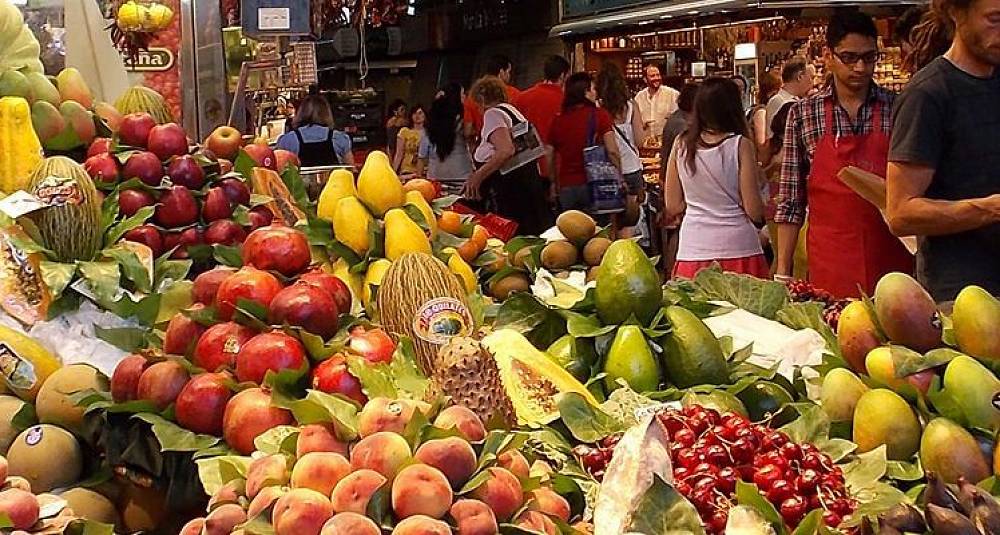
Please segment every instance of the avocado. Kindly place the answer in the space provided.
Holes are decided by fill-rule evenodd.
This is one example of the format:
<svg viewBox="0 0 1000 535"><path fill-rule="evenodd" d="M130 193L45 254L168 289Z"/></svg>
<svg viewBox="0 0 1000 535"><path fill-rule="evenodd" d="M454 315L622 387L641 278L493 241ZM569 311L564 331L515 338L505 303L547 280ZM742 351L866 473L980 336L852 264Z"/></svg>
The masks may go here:
<svg viewBox="0 0 1000 535"><path fill-rule="evenodd" d="M617 240L609 246L602 260L596 282L595 298L598 315L605 324L622 324L634 315L642 325L649 325L661 306L662 294L658 273L650 260L636 243L630 240Z"/></svg>
<svg viewBox="0 0 1000 535"><path fill-rule="evenodd" d="M794 419L794 415L782 410L785 405L793 402L793 396L782 387L772 382L762 380L754 383L737 394L737 398L742 402L748 413L751 421L760 422L770 418L769 427L779 427Z"/></svg>
<svg viewBox="0 0 1000 535"><path fill-rule="evenodd" d="M707 325L690 311L679 306L671 306L666 309L666 318L671 326L671 332L662 339L664 348L663 359L668 379L679 388L686 388L703 384L721 385L729 382L729 371L728 364L718 341Z"/></svg>
<svg viewBox="0 0 1000 535"><path fill-rule="evenodd" d="M643 332L640 327L633 325L627 325L620 327L609 350L604 363L605 385L609 392L619 388L618 379L624 379L631 389L637 392L648 392L657 390L661 376L660 366L653 354Z"/></svg>

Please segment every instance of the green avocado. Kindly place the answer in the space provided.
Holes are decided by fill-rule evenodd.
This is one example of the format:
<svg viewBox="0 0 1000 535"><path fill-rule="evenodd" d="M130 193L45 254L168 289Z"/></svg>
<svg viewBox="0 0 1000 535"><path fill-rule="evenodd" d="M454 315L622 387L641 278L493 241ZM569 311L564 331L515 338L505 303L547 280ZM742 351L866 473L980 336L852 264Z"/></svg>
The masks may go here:
<svg viewBox="0 0 1000 535"><path fill-rule="evenodd" d="M576 379L584 383L590 379L592 367L597 360L597 353L592 339L576 338L571 335L567 334L552 343L546 351L547 355L555 362L572 374Z"/></svg>
<svg viewBox="0 0 1000 535"><path fill-rule="evenodd" d="M661 306L662 294L658 273L650 260L636 243L630 240L617 240L609 246L601 263L596 282L595 298L598 315L605 325L624 324L633 314L643 326L649 324Z"/></svg>
<svg viewBox="0 0 1000 535"><path fill-rule="evenodd" d="M656 391L660 383L661 372L659 364L654 356L642 330L637 326L631 324L620 327L609 350L604 364L605 384L609 392L618 388L618 379L623 379L636 392Z"/></svg>
<svg viewBox="0 0 1000 535"><path fill-rule="evenodd" d="M718 340L704 322L687 309L676 306L671 306L666 309L666 318L671 326L671 332L662 339L664 348L663 359L668 379L679 388L686 388L703 384L719 385L729 383L729 367Z"/></svg>
<svg viewBox="0 0 1000 535"><path fill-rule="evenodd" d="M778 427L787 423L793 419L793 414L778 414L784 406L794 401L791 394L779 385L769 381L757 381L736 395L746 408L752 421L759 422L774 416L769 425L773 427Z"/></svg>

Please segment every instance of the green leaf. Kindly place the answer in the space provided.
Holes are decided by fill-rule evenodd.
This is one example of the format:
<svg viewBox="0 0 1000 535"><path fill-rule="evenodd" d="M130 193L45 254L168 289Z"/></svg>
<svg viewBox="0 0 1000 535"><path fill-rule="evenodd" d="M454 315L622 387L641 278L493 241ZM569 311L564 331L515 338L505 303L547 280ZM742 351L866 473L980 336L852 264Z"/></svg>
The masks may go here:
<svg viewBox="0 0 1000 535"><path fill-rule="evenodd" d="M772 526L777 534L784 533L784 523L782 517L771 503L761 495L756 485L739 480L736 483L736 496L738 503L749 506L757 510Z"/></svg>
<svg viewBox="0 0 1000 535"><path fill-rule="evenodd" d="M891 350L895 359L896 351L900 351L904 357L895 368L895 377L900 378L929 369L945 365L955 358L965 354L949 348L940 348L932 350L924 355L903 348L896 350L901 346L891 346Z"/></svg>
<svg viewBox="0 0 1000 535"><path fill-rule="evenodd" d="M942 384L942 378L939 376L934 376L927 393L927 398L939 414L953 421L962 426L967 426L967 420L964 412L960 405L955 399L950 390L943 389Z"/></svg>
<svg viewBox="0 0 1000 535"><path fill-rule="evenodd" d="M294 330L306 349L311 359L316 362L320 362L329 358L338 352L343 351L346 346L347 331L343 329L332 339L328 342L324 341L321 337L299 328L295 328Z"/></svg>
<svg viewBox="0 0 1000 535"><path fill-rule="evenodd" d="M249 218L249 210L246 206L242 205L237 205L232 214L231 219L239 225L243 227L248 227L252 224Z"/></svg>
<svg viewBox="0 0 1000 535"><path fill-rule="evenodd" d="M295 443L300 431L298 427L290 426L279 426L269 430L258 436L254 440L254 445L257 450L267 454L286 453L295 454Z"/></svg>
<svg viewBox="0 0 1000 535"><path fill-rule="evenodd" d="M673 534L678 535L682 534L701 535L705 533L699 514L693 505L658 475L654 475L653 482L643 495L631 517L631 521L626 531L647 534Z"/></svg>
<svg viewBox="0 0 1000 535"><path fill-rule="evenodd" d="M188 275L193 264L192 260L188 259L182 260L172 260L161 257L154 262L154 266L155 282L154 287L157 292L163 291L166 287L175 282L184 280Z"/></svg>
<svg viewBox="0 0 1000 535"><path fill-rule="evenodd" d="M136 290L141 293L146 294L152 292L152 281L148 270L143 260L133 250L122 247L112 247L103 251L102 254L118 262L122 272L126 278L133 283Z"/></svg>
<svg viewBox="0 0 1000 535"><path fill-rule="evenodd" d="M854 513L847 518L842 527L853 527L859 525L866 518L871 519L899 504L907 501L906 495L899 489L889 484L882 482L876 482L866 487L858 490L851 489L851 496L858 500L859 504Z"/></svg>
<svg viewBox="0 0 1000 535"><path fill-rule="evenodd" d="M46 248L25 234L17 232L6 233L6 238L14 248L19 250L25 254L41 253L50 257L56 257L54 252Z"/></svg>
<svg viewBox="0 0 1000 535"><path fill-rule="evenodd" d="M569 334L577 338L591 338L601 336L609 333L615 330L616 326L612 325L602 325L599 319L594 315L587 316L577 313L569 311L562 311L561 315L566 318L567 322L566 327Z"/></svg>
<svg viewBox="0 0 1000 535"><path fill-rule="evenodd" d="M594 443L605 437L625 430L626 428L621 421L616 420L599 408L593 406L580 394L573 392L566 392L557 396L557 404L561 419L571 433L579 442Z"/></svg>
<svg viewBox="0 0 1000 535"><path fill-rule="evenodd" d="M455 204L461 197L457 195L449 195L435 198L431 203L432 208L435 213L439 213Z"/></svg>
<svg viewBox="0 0 1000 535"><path fill-rule="evenodd" d="M474 477L470 478L456 494L461 496L472 492L484 484L490 477L489 471L485 470L480 470Z"/></svg>
<svg viewBox="0 0 1000 535"><path fill-rule="evenodd" d="M154 207L150 206L146 206L141 208L133 215L111 226L105 234L105 238L104 242L105 246L111 246L115 244L129 231L144 224L154 214Z"/></svg>
<svg viewBox="0 0 1000 535"><path fill-rule="evenodd" d="M858 455L854 460L843 466L846 487L853 492L870 487L886 475L888 467L885 444L875 449Z"/></svg>
<svg viewBox="0 0 1000 535"><path fill-rule="evenodd" d="M296 205L305 212L308 212L312 204L308 197L307 189L304 182L301 178L299 168L295 166L287 166L280 174L282 181L288 189Z"/></svg>
<svg viewBox="0 0 1000 535"><path fill-rule="evenodd" d="M801 416L779 429L788 434L792 441L799 443L814 442L828 438L830 427L829 418L821 407L811 402L790 404Z"/></svg>
<svg viewBox="0 0 1000 535"><path fill-rule="evenodd" d="M416 353L412 340L407 337L400 337L391 362L389 364L389 374L393 381L399 394L415 400L423 400L431 381L422 374L417 364Z"/></svg>
<svg viewBox="0 0 1000 535"><path fill-rule="evenodd" d="M821 509L816 509L807 514L792 533L792 535L817 535L824 532L822 516L824 511Z"/></svg>
<svg viewBox="0 0 1000 535"><path fill-rule="evenodd" d="M147 413L134 414L133 418L137 418L150 424L154 435L160 443L162 450L171 451L192 452L212 447L220 443L221 439L213 436L197 434L182 428L176 424L158 415Z"/></svg>
<svg viewBox="0 0 1000 535"><path fill-rule="evenodd" d="M110 524L105 524L92 520L80 518L71 521L67 524L62 533L65 535L114 535L114 526Z"/></svg>
<svg viewBox="0 0 1000 535"><path fill-rule="evenodd" d="M195 462L198 468L199 479L207 495L213 495L227 483L235 479L246 477L251 458L231 455L197 459Z"/></svg>
<svg viewBox="0 0 1000 535"><path fill-rule="evenodd" d="M94 325L95 336L100 339L108 343L125 352L132 353L148 346L148 329L133 327L109 328L103 328L98 325Z"/></svg>
<svg viewBox="0 0 1000 535"><path fill-rule="evenodd" d="M42 278L49 290L53 300L57 300L62 294L67 286L72 282L73 278L77 271L77 267L75 263L61 263L44 260L40 262L39 267Z"/></svg>
<svg viewBox="0 0 1000 535"><path fill-rule="evenodd" d="M348 368L351 374L358 378L362 386L362 390L368 398L383 397L391 399L395 399L399 396L391 377L387 366L374 366L369 363L362 357L352 355L348 355L347 360Z"/></svg>
<svg viewBox="0 0 1000 535"><path fill-rule="evenodd" d="M627 428L639 424L635 413L639 410L661 405L662 404L632 390L624 380L619 379L619 387L612 391L605 402L601 406L601 410L614 420L620 422Z"/></svg>
<svg viewBox="0 0 1000 535"><path fill-rule="evenodd" d="M887 461L886 476L891 479L899 481L916 481L921 480L925 475L918 458L913 463L891 460Z"/></svg>
<svg viewBox="0 0 1000 535"><path fill-rule="evenodd" d="M245 150L241 149L240 150L233 164L233 171L242 176L244 182L248 182L251 180L253 173L253 168L256 167L256 162L247 154Z"/></svg>
<svg viewBox="0 0 1000 535"><path fill-rule="evenodd" d="M774 320L778 312L784 307L788 300L788 291L784 284L779 282L760 279L748 275L729 273L724 273L717 265L698 272L693 282L700 295L706 300L725 301L759 316Z"/></svg>
<svg viewBox="0 0 1000 535"><path fill-rule="evenodd" d="M192 291L193 289L193 281L180 280L172 283L168 286L159 290L160 299L156 316L154 323L158 325L169 321L176 314L190 307L193 303Z"/></svg>
<svg viewBox="0 0 1000 535"><path fill-rule="evenodd" d="M845 458L857 449L857 445L848 440L836 438L830 439L821 439L816 441L814 445L822 452L830 456L835 463Z"/></svg>
<svg viewBox="0 0 1000 535"><path fill-rule="evenodd" d="M526 292L520 292L509 297L501 306L498 312L495 325L496 329L505 328L512 329L522 334L536 347L547 347L566 333L566 322L559 312L545 305L532 295Z"/></svg>
<svg viewBox="0 0 1000 535"><path fill-rule="evenodd" d="M38 421L34 405L30 403L25 403L22 406L13 417L10 424L13 430L17 433L19 433L37 424Z"/></svg>
<svg viewBox="0 0 1000 535"><path fill-rule="evenodd" d="M120 276L119 265L114 262L102 261L100 262L80 262L78 265L82 278L87 281L89 290L105 305L109 305L115 301L120 290Z"/></svg>
<svg viewBox="0 0 1000 535"><path fill-rule="evenodd" d="M839 357L840 353L840 347L836 335L824 319L824 304L817 302L806 302L804 303L787 303L776 315L777 320L783 324L793 329L798 330L809 328L814 330L820 334L826 343L826 350Z"/></svg>
<svg viewBox="0 0 1000 535"><path fill-rule="evenodd" d="M221 265L238 268L243 266L241 246L229 246L221 244L215 244L211 246L213 251L212 257Z"/></svg>

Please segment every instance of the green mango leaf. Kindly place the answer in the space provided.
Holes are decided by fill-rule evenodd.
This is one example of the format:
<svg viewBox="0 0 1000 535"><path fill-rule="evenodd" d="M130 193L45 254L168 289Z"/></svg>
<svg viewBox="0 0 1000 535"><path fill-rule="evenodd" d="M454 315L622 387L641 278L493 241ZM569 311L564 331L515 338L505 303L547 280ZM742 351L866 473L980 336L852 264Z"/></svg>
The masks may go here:
<svg viewBox="0 0 1000 535"><path fill-rule="evenodd" d="M111 226L105 234L104 246L109 247L115 244L129 231L144 224L154 214L154 207L150 206L146 206L141 208L134 214Z"/></svg>
<svg viewBox="0 0 1000 535"><path fill-rule="evenodd" d="M884 482L877 482L856 491L851 488L851 495L860 502L853 514L849 516L841 527L854 527L859 525L866 519L874 520L882 513L901 503L909 501L906 495L902 490Z"/></svg>
<svg viewBox="0 0 1000 535"><path fill-rule="evenodd" d="M213 495L227 483L235 479L241 479L245 478L252 459L248 457L229 455L197 459L195 462L198 468L198 475L207 495Z"/></svg>
<svg viewBox="0 0 1000 535"><path fill-rule="evenodd" d="M841 356L839 343L836 335L824 319L824 304L817 302L794 303L790 302L777 312L776 319L781 323L793 329L798 330L809 328L814 330L820 334L826 343L826 350L837 357Z"/></svg>
<svg viewBox="0 0 1000 535"><path fill-rule="evenodd" d="M218 263L225 266L238 268L243 266L241 246L229 246L221 244L214 244L212 247L213 252L212 256Z"/></svg>
<svg viewBox="0 0 1000 535"><path fill-rule="evenodd" d="M830 421L826 413L820 406L813 403L806 402L787 405L793 408L799 413L799 417L779 429L784 432L795 442L802 443L808 442L812 443L829 438Z"/></svg>
<svg viewBox="0 0 1000 535"><path fill-rule="evenodd" d="M950 348L940 348L932 350L924 355L921 355L906 348L897 349L901 346L891 346L891 350L894 354L898 351L902 352L906 357L899 362L895 369L895 377L901 378L926 370L946 365L955 358L965 354Z"/></svg>
<svg viewBox="0 0 1000 535"><path fill-rule="evenodd" d="M171 260L164 256L157 259L154 263L155 284L154 285L155 291L160 292L175 282L185 280L188 275L193 264L193 261L189 259L181 260Z"/></svg>
<svg viewBox="0 0 1000 535"><path fill-rule="evenodd" d="M593 406L582 396L574 392L566 392L557 396L557 406L562 420L574 438L581 442L594 443L607 436L624 431L626 427L623 422L616 420L599 408Z"/></svg>
<svg viewBox="0 0 1000 535"><path fill-rule="evenodd" d="M763 516L765 520L771 524L777 534L785 533L784 522L781 516L775 508L767 499L762 496L757 487L753 484L738 480L736 483L736 499L739 504L746 505L756 510Z"/></svg>
<svg viewBox="0 0 1000 535"><path fill-rule="evenodd" d="M791 535L822 535L830 531L824 526L822 516L825 510L821 509L815 509L807 514L792 533Z"/></svg>
<svg viewBox="0 0 1000 535"><path fill-rule="evenodd" d="M212 447L220 443L221 439L213 436L197 434L182 428L176 424L156 414L138 413L132 417L150 423L153 433L159 442L163 451L171 451L192 452Z"/></svg>
<svg viewBox="0 0 1000 535"><path fill-rule="evenodd" d="M59 299L68 285L72 282L77 270L77 265L74 263L61 263L44 260L39 263L39 268L43 281L48 288L53 300Z"/></svg>
<svg viewBox="0 0 1000 535"><path fill-rule="evenodd" d="M951 420L964 427L968 427L968 421L961 406L953 396L951 391L943 388L942 379L940 376L935 376L932 381L927 393L927 398L933 406L937 413Z"/></svg>
<svg viewBox="0 0 1000 535"><path fill-rule="evenodd" d="M101 215L101 228L106 229L110 228L118 218L120 212L119 201L119 189L115 188L111 193L107 194L102 204Z"/></svg>
<svg viewBox="0 0 1000 535"><path fill-rule="evenodd" d="M114 260L118 263L125 278L133 283L135 290L143 294L149 294L152 290L152 282L149 271L143 260L132 250L122 247L111 247L102 252L103 255Z"/></svg>
<svg viewBox="0 0 1000 535"><path fill-rule="evenodd" d="M159 293L160 297L158 311L154 321L156 325L160 325L169 321L178 313L194 305L192 295L193 285L192 281L181 280L173 283Z"/></svg>
<svg viewBox="0 0 1000 535"><path fill-rule="evenodd" d="M829 439L819 439L814 444L821 452L830 456L833 462L838 462L842 460L852 453L857 449L857 445L848 440L839 438L831 438Z"/></svg>
<svg viewBox="0 0 1000 535"><path fill-rule="evenodd" d="M314 217L308 217L306 221L301 221L296 224L296 228L305 233L310 245L319 246L325 246L335 239L331 223L328 221Z"/></svg>
<svg viewBox="0 0 1000 535"><path fill-rule="evenodd" d="M760 279L748 275L729 273L724 273L717 265L698 272L694 279L693 283L698 293L704 300L717 301L725 301L759 316L769 319L775 319L779 310L783 308L788 301L788 291L784 284L779 282Z"/></svg>
<svg viewBox="0 0 1000 535"><path fill-rule="evenodd" d="M662 404L631 389L623 379L618 379L618 387L610 393L606 401L602 403L600 409L615 421L621 422L624 427L628 428L638 424L637 411L651 409Z"/></svg>
<svg viewBox="0 0 1000 535"><path fill-rule="evenodd" d="M272 404L277 407L283 408L291 411L297 422L301 425L329 422L333 424L339 439L343 441L349 441L357 438L357 416L360 408L353 402L338 396L314 390L307 390L304 399L298 399L287 386L288 379L284 379L285 385L272 386ZM275 384L275 378L281 375L269 371L264 383ZM295 372L304 377L308 368L307 364L303 370Z"/></svg>
<svg viewBox="0 0 1000 535"><path fill-rule="evenodd" d="M15 432L19 433L37 424L38 421L34 405L30 403L25 403L22 406L13 417L10 424L12 428Z"/></svg>
<svg viewBox="0 0 1000 535"><path fill-rule="evenodd" d="M441 211L449 208L462 198L457 195L445 195L447 196L438 197L431 201L431 206L434 212L440 214Z"/></svg>
<svg viewBox="0 0 1000 535"><path fill-rule="evenodd" d="M522 334L536 347L547 347L560 337L567 333L566 322L559 312L545 305L528 292L520 292L509 297L501 306L498 312L495 325L496 329L505 328L512 329Z"/></svg>
<svg viewBox="0 0 1000 535"><path fill-rule="evenodd" d="M103 328L98 325L94 325L95 336L100 339L108 343L125 352L132 353L149 346L148 329L133 327L111 328Z"/></svg>
<svg viewBox="0 0 1000 535"><path fill-rule="evenodd" d="M587 316L566 310L559 313L567 320L566 327L569 334L577 338L593 338L607 334L615 330L616 326L612 325L602 325L600 321L595 315Z"/></svg>
<svg viewBox="0 0 1000 535"><path fill-rule="evenodd" d="M301 177L299 168L296 166L287 166L280 174L282 181L288 189L296 205L305 212L308 213L313 204L309 199L307 189L305 183Z"/></svg>
<svg viewBox="0 0 1000 535"><path fill-rule="evenodd" d="M296 450L295 448L300 429L294 426L278 426L265 432L254 439L254 445L257 450L267 454L272 454L283 453L295 455Z"/></svg>
<svg viewBox="0 0 1000 535"><path fill-rule="evenodd" d="M651 486L647 489L632 515L630 524L626 531L646 534L701 535L705 533L699 514L693 505L670 485L656 474Z"/></svg>
<svg viewBox="0 0 1000 535"><path fill-rule="evenodd" d="M253 168L257 166L256 162L247 154L245 150L241 149L233 163L233 171L242 177L243 181L249 183L253 174Z"/></svg>
<svg viewBox="0 0 1000 535"><path fill-rule="evenodd" d="M924 472L918 457L913 463L891 460L887 461L886 477L898 481L918 481L924 478Z"/></svg>
<svg viewBox="0 0 1000 535"><path fill-rule="evenodd" d="M247 326L259 331L264 331L269 330L270 326L267 322L268 313L267 308L258 302L241 298L237 300L233 321Z"/></svg>
<svg viewBox="0 0 1000 535"><path fill-rule="evenodd" d="M7 239L13 247L25 254L41 253L51 258L56 256L53 251L44 247L37 241L28 236L28 228L24 228L26 234L16 233L9 233L5 235ZM30 224L30 219L25 223ZM22 227L27 227L27 225L22 225Z"/></svg>
<svg viewBox="0 0 1000 535"><path fill-rule="evenodd" d="M239 225L243 227L249 227L251 223L249 216L249 210L246 206L242 205L237 205L232 214L231 219Z"/></svg>
<svg viewBox="0 0 1000 535"><path fill-rule="evenodd" d="M398 396L398 392L391 377L387 366L382 365L378 366L374 366L369 363L362 357L352 355L348 355L347 360L348 368L351 374L358 378L362 386L362 390L369 399L376 397L384 397L395 400Z"/></svg>
<svg viewBox="0 0 1000 535"><path fill-rule="evenodd" d="M843 466L845 481L847 487L852 493L872 486L885 476L888 468L888 462L886 456L886 447L882 445L875 449L864 453L858 454L854 460Z"/></svg>
<svg viewBox="0 0 1000 535"><path fill-rule="evenodd" d="M423 400L427 390L430 386L430 380L423 375L417 363L415 348L411 339L407 337L400 337L392 359L389 364L389 374L393 381L399 395L415 400Z"/></svg>
<svg viewBox="0 0 1000 535"><path fill-rule="evenodd" d="M78 262L79 271L83 279L87 282L89 290L104 304L110 305L117 299L120 288L120 269L118 263L107 261L99 262Z"/></svg>

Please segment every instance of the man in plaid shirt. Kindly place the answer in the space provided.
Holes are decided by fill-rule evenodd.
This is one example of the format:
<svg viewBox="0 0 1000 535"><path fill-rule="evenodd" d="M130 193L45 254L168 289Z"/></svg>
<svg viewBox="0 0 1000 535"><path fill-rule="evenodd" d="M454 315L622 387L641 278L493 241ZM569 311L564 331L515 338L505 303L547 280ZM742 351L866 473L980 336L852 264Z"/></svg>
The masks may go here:
<svg viewBox="0 0 1000 535"><path fill-rule="evenodd" d="M859 289L870 294L879 278L889 271L912 272L912 257L890 232L879 210L840 181L837 175L844 167L855 166L881 176L885 175L892 122L893 95L873 82L873 74L880 55L877 46L877 31L871 17L855 11L836 14L829 23L824 60L833 79L824 90L795 104L788 115L775 221L778 225L777 262L776 274L779 278L791 276L799 232L809 212L807 243L809 281L839 297L858 297Z"/></svg>

